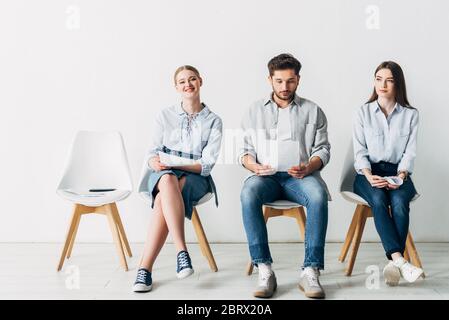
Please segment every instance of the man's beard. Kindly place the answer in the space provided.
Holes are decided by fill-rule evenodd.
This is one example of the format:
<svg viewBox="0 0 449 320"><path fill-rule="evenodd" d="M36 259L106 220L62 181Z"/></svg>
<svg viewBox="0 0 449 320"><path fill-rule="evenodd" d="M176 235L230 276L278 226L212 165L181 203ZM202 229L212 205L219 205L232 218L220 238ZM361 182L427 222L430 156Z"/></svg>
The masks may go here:
<svg viewBox="0 0 449 320"><path fill-rule="evenodd" d="M276 91L273 90L274 93L278 99L286 101L290 101L293 100L294 94L295 96L295 91L292 91L288 97L286 98L283 97L277 94Z"/></svg>

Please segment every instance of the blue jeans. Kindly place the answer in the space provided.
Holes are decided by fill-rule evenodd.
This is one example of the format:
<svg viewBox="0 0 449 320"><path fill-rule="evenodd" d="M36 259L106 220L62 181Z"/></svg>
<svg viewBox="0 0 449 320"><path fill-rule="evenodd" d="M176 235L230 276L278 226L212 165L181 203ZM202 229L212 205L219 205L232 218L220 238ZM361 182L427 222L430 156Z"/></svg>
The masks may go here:
<svg viewBox="0 0 449 320"><path fill-rule="evenodd" d="M416 194L416 190L410 177L396 190L388 190L384 188L379 189L371 186L365 176L357 174L354 184L354 192L366 200L371 207L376 229L381 239L387 258L391 260L391 254L397 252L403 254L405 247L409 226L409 204L411 200ZM385 162L371 163L373 175L390 176L397 174L397 165Z"/></svg>
<svg viewBox="0 0 449 320"><path fill-rule="evenodd" d="M241 194L242 215L252 261L254 264L261 263L273 263L269 248L267 229L264 219L262 210L262 206L267 203L282 199L288 200L303 205L307 210L307 215L305 233L305 254L303 267L315 267L320 269L324 269L324 249L328 218L328 198L327 193L323 185L313 176L308 176L302 179L298 179L291 176L285 172L279 172L270 176L251 176L245 182Z"/></svg>

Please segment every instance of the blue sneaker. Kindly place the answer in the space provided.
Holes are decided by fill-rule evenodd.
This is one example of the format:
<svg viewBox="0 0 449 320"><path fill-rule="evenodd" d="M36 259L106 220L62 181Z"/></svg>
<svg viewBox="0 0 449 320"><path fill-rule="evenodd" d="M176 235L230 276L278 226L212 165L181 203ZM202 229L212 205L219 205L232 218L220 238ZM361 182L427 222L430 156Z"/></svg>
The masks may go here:
<svg viewBox="0 0 449 320"><path fill-rule="evenodd" d="M149 292L152 288L152 276L151 272L143 268L139 268L137 275L137 278L133 286L133 291L136 292Z"/></svg>
<svg viewBox="0 0 449 320"><path fill-rule="evenodd" d="M177 276L180 280L187 277L194 273L193 267L192 266L190 257L188 253L188 252L183 250L178 253L177 258Z"/></svg>

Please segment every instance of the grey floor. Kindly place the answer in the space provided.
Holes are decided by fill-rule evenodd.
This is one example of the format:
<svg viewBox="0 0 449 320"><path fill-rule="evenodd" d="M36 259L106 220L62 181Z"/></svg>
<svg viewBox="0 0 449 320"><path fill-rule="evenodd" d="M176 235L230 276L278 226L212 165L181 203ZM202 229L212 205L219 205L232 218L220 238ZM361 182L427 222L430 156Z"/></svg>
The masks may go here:
<svg viewBox="0 0 449 320"><path fill-rule="evenodd" d="M252 290L257 280L257 273L247 277L244 272L248 257L246 244L211 244L219 270L215 273L211 272L197 245L192 243L188 245L195 271L194 275L179 281L175 275L175 250L172 244L166 244L157 260L153 273L154 288L150 293L138 294L132 292L131 287L135 278L137 264L144 244L131 244L134 256L128 260L130 270L126 273L120 266L113 244L84 243L76 244L71 258L67 260L62 271L57 272L56 267L62 245L41 243L0 243L0 299L179 299L183 300L202 299L252 299ZM322 271L321 281L326 291L327 299L449 299L449 243L416 243L427 278L410 285L402 281L396 288L387 287L383 282L382 270L385 260L380 243L362 243L359 252L352 277L344 276L344 265L337 260L342 243L328 243L326 247L326 270ZM303 258L303 243L277 243L270 245L274 261L273 266L278 279L278 290L273 299L306 299L297 287L298 269Z"/></svg>

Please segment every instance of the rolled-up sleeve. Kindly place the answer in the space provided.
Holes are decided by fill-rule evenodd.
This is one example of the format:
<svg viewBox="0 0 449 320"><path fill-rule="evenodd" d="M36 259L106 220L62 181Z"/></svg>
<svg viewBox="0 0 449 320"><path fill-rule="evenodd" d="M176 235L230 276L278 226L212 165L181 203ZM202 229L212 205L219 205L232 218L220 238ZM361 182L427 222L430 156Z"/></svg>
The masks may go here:
<svg viewBox="0 0 449 320"><path fill-rule="evenodd" d="M237 162L243 167L243 157L246 155L251 155L255 160L257 155L252 138L252 133L256 128L251 128L251 121L250 117L251 111L248 109L242 119L240 129L240 134L239 149L238 153Z"/></svg>
<svg viewBox="0 0 449 320"><path fill-rule="evenodd" d="M163 143L164 128L162 119L162 115L160 112L156 117L155 119L152 137L152 141L148 152L147 153L146 158L146 162L149 168L152 169L149 165L149 160L154 157L157 156L159 151L162 151Z"/></svg>
<svg viewBox="0 0 449 320"><path fill-rule="evenodd" d="M356 113L353 122L353 140L354 162L354 167L357 173L363 174L362 169L366 168L371 170L371 165L369 159L369 153L367 148L366 143L364 132L364 122L363 111L361 107Z"/></svg>
<svg viewBox="0 0 449 320"><path fill-rule="evenodd" d="M404 152L400 161L398 165L398 171L406 171L411 174L413 171L415 158L416 158L417 133L418 132L419 114L415 108L411 121L410 130L410 135Z"/></svg>
<svg viewBox="0 0 449 320"><path fill-rule="evenodd" d="M209 176L212 169L216 162L219 155L221 146L223 125L222 124L222 120L218 117L213 121L212 126L210 130L209 138L205 146L202 151L202 154L200 159L201 169L201 176Z"/></svg>
<svg viewBox="0 0 449 320"><path fill-rule="evenodd" d="M317 127L314 139L314 142L312 146L310 158L315 157L315 156L320 158L323 164L320 169L324 168L328 163L330 159L330 144L328 139L327 124L327 120L325 115L323 111L318 107L317 122Z"/></svg>

